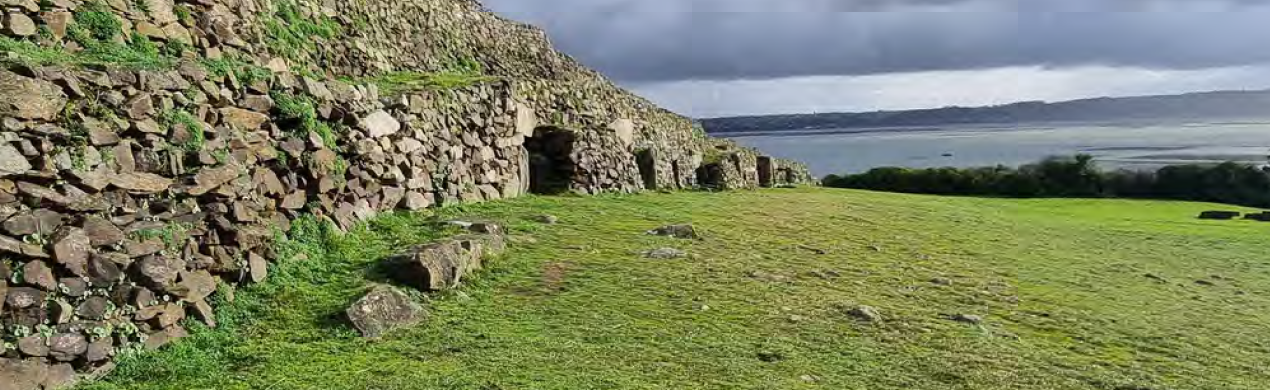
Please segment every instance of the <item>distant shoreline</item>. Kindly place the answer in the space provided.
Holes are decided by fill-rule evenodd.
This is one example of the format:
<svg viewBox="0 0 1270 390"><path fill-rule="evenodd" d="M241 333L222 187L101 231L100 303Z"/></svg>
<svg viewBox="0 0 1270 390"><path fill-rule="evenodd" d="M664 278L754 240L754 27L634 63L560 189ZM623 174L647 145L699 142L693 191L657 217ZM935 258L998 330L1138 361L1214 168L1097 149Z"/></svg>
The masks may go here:
<svg viewBox="0 0 1270 390"><path fill-rule="evenodd" d="M1165 126L1192 127L1221 126L1245 126L1270 125L1270 118L1249 118L1242 120L1207 121L1173 121L1097 122L1083 122L1079 121L1059 122L1005 123L961 124L918 126L865 127L851 128L797 129L770 130L758 131L716 132L709 133L713 136L731 138L784 136L808 136L854 134L895 133L915 133L949 131L1003 131L1048 130L1075 127L1138 128Z"/></svg>

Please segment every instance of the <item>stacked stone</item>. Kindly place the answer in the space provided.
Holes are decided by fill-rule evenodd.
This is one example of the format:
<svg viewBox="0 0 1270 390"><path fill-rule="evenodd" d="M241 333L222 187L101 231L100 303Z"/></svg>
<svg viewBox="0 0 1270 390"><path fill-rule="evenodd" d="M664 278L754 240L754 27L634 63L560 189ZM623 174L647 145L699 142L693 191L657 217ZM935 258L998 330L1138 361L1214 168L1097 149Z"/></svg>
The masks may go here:
<svg viewBox="0 0 1270 390"><path fill-rule="evenodd" d="M818 184L818 180L811 174L810 170L806 164L802 162L794 160L777 158L773 158L774 171L773 178L776 186L792 186L808 184Z"/></svg>
<svg viewBox="0 0 1270 390"><path fill-rule="evenodd" d="M518 106L504 83L474 86L446 92L414 93L393 99L387 110L370 114L365 124L369 130L365 133L351 132L349 142L353 146L352 166L356 168L357 182L350 182L354 193L380 193L378 203L372 195L371 210L389 210L400 207L416 211L436 204L486 201L519 196L524 191L526 155L523 145L527 133L532 134L533 124L517 127ZM367 185L374 186L371 190L363 190Z"/></svg>
<svg viewBox="0 0 1270 390"><path fill-rule="evenodd" d="M592 194L610 192L633 193L643 189L639 168L636 163L636 155L630 151L629 143L608 132L594 131L583 133L573 154L576 170L573 184L575 191Z"/></svg>
<svg viewBox="0 0 1270 390"><path fill-rule="evenodd" d="M540 31L493 17L467 0L429 0L338 2L329 10L307 1L292 2L304 16L335 15L348 37L276 54L266 45L262 20L274 3L250 0L181 2L183 18L172 0L107 1L127 36L133 33L164 46L185 44L195 48L170 68L124 68L108 65L46 67L0 61L0 173L0 377L21 389L61 386L75 372L108 367L110 358L126 347L159 347L187 333L180 323L188 316L214 326L215 320L208 298L222 285L264 281L276 256L271 240L301 215L316 215L348 228L383 211L508 198L522 195L530 186L529 154L524 145L541 125L577 131L571 189L581 193L632 192L648 187L664 190L695 186L706 140L693 132L692 122L625 92L550 49ZM439 57L470 53L498 76L548 79L496 81L439 91L413 91L387 97L374 86L338 81L328 75L291 71L324 65L335 75L354 76L391 70L434 71ZM66 52L81 50L66 34L82 2L0 0L0 34ZM722 177L728 189L757 186L755 154L731 146ZM202 59L235 58L268 65L269 74L240 80L238 72L212 72ZM282 96L302 98L312 113L298 119ZM787 180L804 180L805 167L782 162ZM639 150L655 151L650 170L642 170L635 157Z"/></svg>
<svg viewBox="0 0 1270 390"><path fill-rule="evenodd" d="M697 173L701 186L717 190L755 189L763 184L760 178L760 157L756 151L752 149L739 147L734 141L709 139L711 146L710 151L713 156L712 161L706 162L698 168Z"/></svg>
<svg viewBox="0 0 1270 390"><path fill-rule="evenodd" d="M189 312L212 324L211 310L205 300L218 286L212 273L241 268L233 256L212 257L207 248L228 240L236 243L237 253L253 250L269 232L252 233L249 227L225 229L245 206L233 207L222 201L234 197L243 183L229 183L239 177L238 167L202 170L196 175L185 175L203 164L202 156L173 147L191 137L194 129L161 126L157 118L159 109L185 103L200 115L198 132L228 146L232 117L223 115L195 85L207 76L193 72L110 72L26 68L22 74L0 70L0 93L14 98L0 104L0 162L0 253L4 259L0 265L0 298L0 317L5 345L17 348L2 354L82 367L100 366L122 345L133 343L156 347L185 334L179 323ZM235 151L251 155L250 144L241 139Z"/></svg>

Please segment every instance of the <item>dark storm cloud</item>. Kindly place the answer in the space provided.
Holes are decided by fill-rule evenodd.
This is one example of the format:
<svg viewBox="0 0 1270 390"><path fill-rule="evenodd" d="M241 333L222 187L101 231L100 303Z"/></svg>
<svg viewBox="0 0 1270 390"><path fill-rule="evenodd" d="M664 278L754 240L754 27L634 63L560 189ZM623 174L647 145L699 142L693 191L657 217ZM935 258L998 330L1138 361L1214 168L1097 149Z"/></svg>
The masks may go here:
<svg viewBox="0 0 1270 390"><path fill-rule="evenodd" d="M544 27L560 49L619 80L633 83L661 81L759 79L822 75L861 75L920 71L977 69L1035 65L1057 67L1089 65L1126 66L1166 69L1192 69L1270 63L1270 49L1262 38L1270 35L1270 5L1261 0L853 0L485 0L485 4L496 12Z"/></svg>

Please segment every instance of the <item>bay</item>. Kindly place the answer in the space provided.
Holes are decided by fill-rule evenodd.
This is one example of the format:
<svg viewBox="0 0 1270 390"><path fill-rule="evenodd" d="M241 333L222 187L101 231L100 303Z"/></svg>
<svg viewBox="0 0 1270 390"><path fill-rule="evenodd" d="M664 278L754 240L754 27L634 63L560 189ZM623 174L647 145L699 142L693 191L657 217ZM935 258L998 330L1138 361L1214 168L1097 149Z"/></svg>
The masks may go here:
<svg viewBox="0 0 1270 390"><path fill-rule="evenodd" d="M1129 126L1123 125L1017 126L1005 127L973 126L909 129L853 129L801 131L794 136L787 132L749 133L729 136L744 145L755 147L768 154L807 162L815 175L857 173L884 166L923 168L939 167L1016 166L1037 161L1048 156L1069 156L1079 153L1092 154L1103 169L1152 169L1167 165L1232 161L1264 165L1270 152L1270 123L1198 123L1193 124Z"/></svg>

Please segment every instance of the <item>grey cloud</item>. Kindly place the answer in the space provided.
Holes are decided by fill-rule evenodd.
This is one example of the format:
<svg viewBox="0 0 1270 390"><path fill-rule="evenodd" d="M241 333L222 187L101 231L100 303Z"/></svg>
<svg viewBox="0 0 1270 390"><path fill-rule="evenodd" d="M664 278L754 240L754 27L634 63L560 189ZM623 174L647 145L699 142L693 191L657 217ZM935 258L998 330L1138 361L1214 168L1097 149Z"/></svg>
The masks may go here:
<svg viewBox="0 0 1270 390"><path fill-rule="evenodd" d="M1261 0L1069 0L1047 1L955 0L485 0L487 6L510 17L543 26L562 50L622 82L639 83L685 80L733 80L825 75L864 75L919 71L962 70L1034 65L1056 67L1091 65L1124 66L1169 69L1190 69L1270 63L1270 51L1259 38L1270 35L1270 2Z"/></svg>

